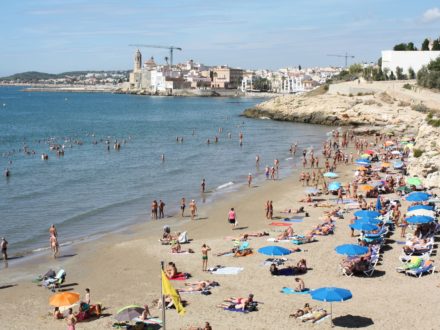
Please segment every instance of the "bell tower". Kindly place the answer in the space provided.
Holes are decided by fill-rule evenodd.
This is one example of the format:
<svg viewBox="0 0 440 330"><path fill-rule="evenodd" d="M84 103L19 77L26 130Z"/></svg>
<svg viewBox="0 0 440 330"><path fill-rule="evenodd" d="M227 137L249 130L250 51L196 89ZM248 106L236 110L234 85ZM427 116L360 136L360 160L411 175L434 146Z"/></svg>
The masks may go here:
<svg viewBox="0 0 440 330"><path fill-rule="evenodd" d="M142 62L142 57L141 53L139 49L137 49L136 53L135 51L134 62L134 72L137 72L141 70Z"/></svg>

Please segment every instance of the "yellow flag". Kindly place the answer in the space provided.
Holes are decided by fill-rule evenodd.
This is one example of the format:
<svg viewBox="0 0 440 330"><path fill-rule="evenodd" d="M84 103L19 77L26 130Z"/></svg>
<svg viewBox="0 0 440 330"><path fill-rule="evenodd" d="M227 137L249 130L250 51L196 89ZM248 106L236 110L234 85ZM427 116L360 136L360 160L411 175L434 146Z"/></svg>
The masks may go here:
<svg viewBox="0 0 440 330"><path fill-rule="evenodd" d="M180 297L180 296L171 284L170 281L162 269L162 294L171 296L172 299L175 307L179 315L184 315L186 311L185 310L181 302Z"/></svg>

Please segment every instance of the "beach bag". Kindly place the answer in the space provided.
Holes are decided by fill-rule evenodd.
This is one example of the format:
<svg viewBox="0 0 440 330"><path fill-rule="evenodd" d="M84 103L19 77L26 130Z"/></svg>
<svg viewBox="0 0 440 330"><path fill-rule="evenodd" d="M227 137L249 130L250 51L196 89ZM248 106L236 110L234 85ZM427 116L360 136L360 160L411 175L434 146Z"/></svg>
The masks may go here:
<svg viewBox="0 0 440 330"><path fill-rule="evenodd" d="M188 238L187 231L185 231L181 233L178 238L178 242L182 244L183 243L187 243L189 242Z"/></svg>

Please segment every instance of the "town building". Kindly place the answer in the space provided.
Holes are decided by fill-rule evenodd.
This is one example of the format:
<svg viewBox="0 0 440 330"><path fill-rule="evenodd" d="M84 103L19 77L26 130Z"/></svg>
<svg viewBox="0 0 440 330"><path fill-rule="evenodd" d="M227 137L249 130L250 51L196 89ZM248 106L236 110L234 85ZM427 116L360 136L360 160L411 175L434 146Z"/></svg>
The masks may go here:
<svg viewBox="0 0 440 330"><path fill-rule="evenodd" d="M211 81L212 79L211 86L212 88L231 89L236 89L241 86L241 82L243 78L243 70L239 69L231 68L227 66L219 66L211 70Z"/></svg>
<svg viewBox="0 0 440 330"><path fill-rule="evenodd" d="M399 51L385 50L381 52L382 56L382 71L385 71L387 69L396 74L396 68L398 67L402 69L404 74L408 74L408 70L411 68L417 73L423 66L429 64L430 61L437 59L440 55L440 51Z"/></svg>

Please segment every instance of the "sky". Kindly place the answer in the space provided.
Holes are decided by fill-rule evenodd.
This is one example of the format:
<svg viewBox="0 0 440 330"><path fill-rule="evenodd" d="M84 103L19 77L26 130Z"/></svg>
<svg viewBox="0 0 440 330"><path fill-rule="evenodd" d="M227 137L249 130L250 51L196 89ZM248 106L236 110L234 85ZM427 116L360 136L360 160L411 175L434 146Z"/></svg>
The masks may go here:
<svg viewBox="0 0 440 330"><path fill-rule="evenodd" d="M183 51L175 51L174 62L182 62L190 59L208 65L225 65L249 69L273 69L298 66L344 66L344 58L327 56L331 54L349 54L356 57L348 63L377 61L381 50L390 49L397 43L413 41L419 48L425 37L440 38L440 4L438 0L267 0L47 0L26 0L6 1L0 3L0 76L27 71L39 71L53 73L77 70L132 70L134 49L130 44L144 44L182 47ZM153 55L157 63L163 63L168 53L167 49L141 48L144 60Z"/></svg>

